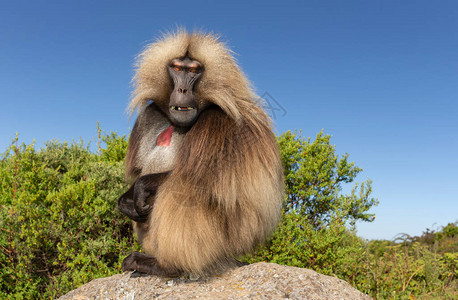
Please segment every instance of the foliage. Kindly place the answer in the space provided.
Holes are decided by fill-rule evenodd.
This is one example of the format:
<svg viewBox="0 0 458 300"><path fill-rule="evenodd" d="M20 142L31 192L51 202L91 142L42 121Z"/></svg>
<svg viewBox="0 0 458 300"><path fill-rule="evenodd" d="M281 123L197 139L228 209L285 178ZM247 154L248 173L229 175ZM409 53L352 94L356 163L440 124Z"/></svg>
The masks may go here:
<svg viewBox="0 0 458 300"><path fill-rule="evenodd" d="M349 195L342 194L343 184L352 182L362 170L353 163L348 161L348 153L340 158L335 154L335 146L330 144L330 136L320 132L314 141L303 138L299 134L288 131L278 138L284 170L287 197L284 203L280 226L266 245L260 248L252 255L246 258L249 262L268 261L293 266L310 268L327 275L335 275L352 281L365 258L365 249L363 240L357 237L354 231L347 228L346 224L353 225L359 220L371 222L375 216L366 212L379 201L369 197L372 191L370 179L360 185L356 183Z"/></svg>
<svg viewBox="0 0 458 300"><path fill-rule="evenodd" d="M344 226L334 222L325 228L317 230L307 221L307 218L295 211L284 213L280 225L267 245L257 250L254 255L246 257L249 262L265 261L292 266L312 269L320 273L328 275L342 275L339 277L351 277L353 268L360 264L364 257L364 242Z"/></svg>
<svg viewBox="0 0 458 300"><path fill-rule="evenodd" d="M4 153L0 168L0 229L2 233L0 237L0 263L2 267L0 273L0 298L53 298L93 279L119 273L122 260L127 252L131 251L133 242L129 221L117 211L116 200L127 187L123 179L123 161L127 145L126 138L112 133L101 137L106 146L93 155L82 142L69 144L50 140L43 149L36 151L34 145L17 145L17 137L9 149Z"/></svg>
<svg viewBox="0 0 458 300"><path fill-rule="evenodd" d="M415 237L401 243L386 241L375 241L367 242L358 237L352 228L356 221L373 221L374 215L366 212L379 202L369 196L372 190L370 180L354 186L349 195L342 195L343 184L351 183L362 170L348 161L348 153L340 159L335 155L335 147L330 145L330 136L319 133L314 141L302 139L297 133L286 132L278 138L285 171L285 178L287 193L280 225L268 243L246 258L249 262L266 261L293 266L310 268L324 274L336 276L345 280L363 292L375 298L382 299L448 298L456 297L457 283L457 235L456 224L448 224L440 233L428 230L420 237Z"/></svg>
<svg viewBox="0 0 458 300"><path fill-rule="evenodd" d="M287 199L284 206L285 213L295 211L301 215L306 216L309 223L316 229L325 227L335 220L339 218L341 223L348 221L353 226L357 220L370 221L374 220L374 214L366 213L370 208L378 204L377 200L369 197L372 191L370 179L360 184L356 183L349 195L342 194L342 183L351 183L362 170L353 163L348 161L348 153L339 158L335 153L335 146L330 144L331 135L324 135L321 131L313 142L302 137L298 134L287 131L278 138L284 169Z"/></svg>
<svg viewBox="0 0 458 300"><path fill-rule="evenodd" d="M458 296L458 254L456 250L458 246L458 236L452 232L457 223L447 225L440 231L435 233L435 237L442 237L431 243L431 232L428 228L422 236L406 239L400 242L391 241L372 241L368 243L367 260L366 258L368 275L355 284L357 288L377 298L384 299L390 298L395 299L399 298L412 299L416 297L427 299L433 298L454 299Z"/></svg>
<svg viewBox="0 0 458 300"><path fill-rule="evenodd" d="M410 245L416 242L433 247L437 252L441 254L449 252L458 252L458 242L457 244L458 236L458 221L454 223L450 223L444 227L439 231L434 230L429 228L426 229L421 236L411 236L405 233L399 234L396 240L406 244Z"/></svg>
<svg viewBox="0 0 458 300"><path fill-rule="evenodd" d="M44 148L37 151L33 145L18 145L17 137L7 151L0 158L0 298L30 299L41 298L55 298L95 278L108 276L121 272L121 260L138 245L133 240L130 222L116 210L116 200L127 188L123 178L124 161L127 145L126 137L115 133L105 134L98 128L98 151L93 153L81 142L63 143L51 140ZM313 269L321 273L336 276L349 282L361 291L379 299L457 298L458 223L449 224L438 231L427 229L419 238L402 235L395 241L364 241L356 235L353 224L358 221L372 221L375 216L367 211L379 202L370 196L372 189L370 180L354 185L349 194L342 194L344 184L350 184L362 170L348 160L348 153L339 158L330 142L330 136L319 133L314 141L302 138L298 133L285 132L278 139L285 170L286 197L280 226L267 244L245 259L251 262L266 261Z"/></svg>

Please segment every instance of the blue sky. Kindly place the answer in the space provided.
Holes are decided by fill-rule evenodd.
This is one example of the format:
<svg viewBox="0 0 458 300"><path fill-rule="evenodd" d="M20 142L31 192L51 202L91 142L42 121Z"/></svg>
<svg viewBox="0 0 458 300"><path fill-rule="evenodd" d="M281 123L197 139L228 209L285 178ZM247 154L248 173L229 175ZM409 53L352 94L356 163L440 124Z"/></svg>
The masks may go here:
<svg viewBox="0 0 458 300"><path fill-rule="evenodd" d="M339 154L350 153L350 159L364 170L358 180L373 179L373 192L381 204L372 210L377 216L373 223L358 224L358 234L363 237L392 239L399 232L418 235L427 228L436 228L458 219L457 173L458 157L458 1L265 1L172 1L1 1L0 11L0 152L5 151L17 131L21 141L30 144L34 138L39 149L49 139L95 141L97 120L104 130L127 134L134 123L125 112L131 90L130 82L136 54L163 32L181 26L218 33L237 54L238 61L260 95L267 92L286 110L284 115L277 112L274 118L277 133L301 129L303 136L313 138L321 130L330 135Z"/></svg>

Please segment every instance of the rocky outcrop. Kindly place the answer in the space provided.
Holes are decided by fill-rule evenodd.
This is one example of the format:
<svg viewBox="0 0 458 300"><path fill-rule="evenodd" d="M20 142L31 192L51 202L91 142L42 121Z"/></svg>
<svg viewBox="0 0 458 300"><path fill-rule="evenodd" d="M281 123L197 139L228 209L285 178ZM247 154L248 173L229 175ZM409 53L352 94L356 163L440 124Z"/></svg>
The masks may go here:
<svg viewBox="0 0 458 300"><path fill-rule="evenodd" d="M363 294L344 281L334 277L323 275L311 270L268 263L257 263L226 272L206 279L192 280L183 278L171 279L143 275L137 277L130 272L94 280L63 296L59 299L72 299L76 300L95 299L190 299L196 298L203 299L279 299L283 298L306 299L372 299L368 296Z"/></svg>

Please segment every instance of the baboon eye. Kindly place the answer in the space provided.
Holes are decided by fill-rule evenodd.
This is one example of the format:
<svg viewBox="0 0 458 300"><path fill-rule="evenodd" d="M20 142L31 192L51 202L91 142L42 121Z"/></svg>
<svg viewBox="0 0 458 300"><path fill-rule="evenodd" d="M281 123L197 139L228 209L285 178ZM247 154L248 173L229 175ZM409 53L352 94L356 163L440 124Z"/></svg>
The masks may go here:
<svg viewBox="0 0 458 300"><path fill-rule="evenodd" d="M195 68L189 68L189 72L194 73L198 72L197 71L197 69Z"/></svg>
<svg viewBox="0 0 458 300"><path fill-rule="evenodd" d="M170 67L172 68L176 71L182 71L183 69L183 64L177 61L174 61L172 62Z"/></svg>

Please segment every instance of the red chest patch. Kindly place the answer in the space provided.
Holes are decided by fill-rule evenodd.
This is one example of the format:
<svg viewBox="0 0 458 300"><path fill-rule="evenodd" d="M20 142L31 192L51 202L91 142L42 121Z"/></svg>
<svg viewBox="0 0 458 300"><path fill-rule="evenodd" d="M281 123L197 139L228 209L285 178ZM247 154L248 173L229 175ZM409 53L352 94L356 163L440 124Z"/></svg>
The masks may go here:
<svg viewBox="0 0 458 300"><path fill-rule="evenodd" d="M166 147L170 145L171 141L172 134L174 129L173 125L172 125L166 129L161 133L159 135L157 138L156 143L159 146L166 146Z"/></svg>

